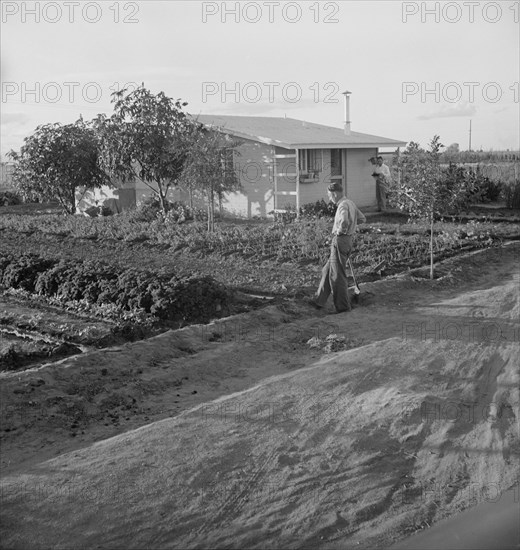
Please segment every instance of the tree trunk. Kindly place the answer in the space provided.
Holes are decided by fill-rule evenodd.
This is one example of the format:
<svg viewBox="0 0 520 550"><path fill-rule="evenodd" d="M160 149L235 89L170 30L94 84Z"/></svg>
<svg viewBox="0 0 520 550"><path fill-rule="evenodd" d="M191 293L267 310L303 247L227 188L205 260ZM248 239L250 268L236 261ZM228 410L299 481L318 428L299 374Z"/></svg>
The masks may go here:
<svg viewBox="0 0 520 550"><path fill-rule="evenodd" d="M213 186L213 182L211 182L210 189L210 205L211 223L211 227L210 231L214 233L214 221L215 201L214 190Z"/></svg>
<svg viewBox="0 0 520 550"><path fill-rule="evenodd" d="M432 281L434 277L433 258L433 228L434 220L433 213L430 218L430 278Z"/></svg>
<svg viewBox="0 0 520 550"><path fill-rule="evenodd" d="M63 198L61 194L57 191L57 197L58 202L61 206L65 212L65 215L70 214L69 210L70 206L66 198ZM43 203L43 200L49 200L47 199L41 199Z"/></svg>
<svg viewBox="0 0 520 550"><path fill-rule="evenodd" d="M210 214L211 208L209 195L209 191L208 190L207 205L207 213L208 217L207 224L207 231L210 232L211 230L211 212Z"/></svg>
<svg viewBox="0 0 520 550"><path fill-rule="evenodd" d="M71 191L71 214L75 214L76 212L76 187L74 186L72 186Z"/></svg>
<svg viewBox="0 0 520 550"><path fill-rule="evenodd" d="M214 232L214 219L215 205L213 188L212 186L211 191L211 232Z"/></svg>
<svg viewBox="0 0 520 550"><path fill-rule="evenodd" d="M190 207L193 211L193 190L190 186L189 191L189 195Z"/></svg>
<svg viewBox="0 0 520 550"><path fill-rule="evenodd" d="M214 230L214 207L213 190L211 186L208 192L208 232L213 232Z"/></svg>
<svg viewBox="0 0 520 550"><path fill-rule="evenodd" d="M165 196L165 194L163 191L161 184L158 184L158 191L160 202L161 209L164 217L166 215L167 211Z"/></svg>

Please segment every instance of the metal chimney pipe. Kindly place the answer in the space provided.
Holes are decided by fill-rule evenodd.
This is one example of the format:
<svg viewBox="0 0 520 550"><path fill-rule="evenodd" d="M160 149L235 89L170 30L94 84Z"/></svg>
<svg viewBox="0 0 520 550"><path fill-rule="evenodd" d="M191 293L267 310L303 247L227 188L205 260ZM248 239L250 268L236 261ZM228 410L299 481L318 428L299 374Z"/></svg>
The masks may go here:
<svg viewBox="0 0 520 550"><path fill-rule="evenodd" d="M349 91L344 91L343 94L345 98L344 101L344 132L347 136L351 134L350 107L350 99L349 95L352 93Z"/></svg>

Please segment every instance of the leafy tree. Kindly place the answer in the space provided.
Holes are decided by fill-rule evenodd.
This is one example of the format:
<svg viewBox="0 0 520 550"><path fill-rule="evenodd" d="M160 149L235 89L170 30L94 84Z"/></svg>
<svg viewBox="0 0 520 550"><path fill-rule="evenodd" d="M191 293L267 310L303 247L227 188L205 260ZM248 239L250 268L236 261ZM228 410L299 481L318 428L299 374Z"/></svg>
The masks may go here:
<svg viewBox="0 0 520 550"><path fill-rule="evenodd" d="M98 163L98 141L96 133L90 124L85 122L81 118L73 124L63 125L57 123L38 126L33 135L26 137L19 153L11 150L7 155L15 161L15 167L13 178L15 185L26 199L37 199L41 201L52 201L57 200L67 213L76 213L76 192L77 188L93 189L104 184L110 184L109 179Z"/></svg>
<svg viewBox="0 0 520 550"><path fill-rule="evenodd" d="M241 143L224 132L206 128L201 125L197 124L190 141L191 146L187 156L185 167L181 179L182 185L187 188L203 194L206 200L208 212L208 231L212 232L214 228L214 220L215 200L216 196L221 204L224 193L240 189L240 184L233 163L234 155L239 153L234 149Z"/></svg>
<svg viewBox="0 0 520 550"><path fill-rule="evenodd" d="M394 165L398 174L397 183L390 189L390 201L401 210L407 212L411 219L424 220L428 222L430 230L430 279L434 278L433 257L433 225L436 218L445 216L457 210L466 199L468 195L469 180L461 176L456 167L452 167L447 171L440 166L440 151L443 146L440 142L440 138L436 134L429 144L429 150L424 150L415 142L410 142L403 154L394 156Z"/></svg>
<svg viewBox="0 0 520 550"><path fill-rule="evenodd" d="M138 179L145 183L158 197L163 213L167 212L168 204L166 198L169 190L176 185L184 167L189 147L189 138L193 136L193 122L181 109L188 104L168 97L162 92L155 95L142 86L132 92L122 90L113 94L114 112L110 119L103 115L98 116L95 123L101 139L100 157L102 166L112 175L124 182L129 180Z"/></svg>
<svg viewBox="0 0 520 550"><path fill-rule="evenodd" d="M457 162L457 161L460 156L460 151L459 144L457 143L451 143L453 144L449 145L441 155L442 159L449 162Z"/></svg>

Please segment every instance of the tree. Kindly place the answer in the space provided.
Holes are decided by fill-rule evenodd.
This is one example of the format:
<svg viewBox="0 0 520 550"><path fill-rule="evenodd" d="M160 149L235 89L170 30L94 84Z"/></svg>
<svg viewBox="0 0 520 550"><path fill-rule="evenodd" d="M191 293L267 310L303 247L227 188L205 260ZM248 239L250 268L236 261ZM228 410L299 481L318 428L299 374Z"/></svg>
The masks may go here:
<svg viewBox="0 0 520 550"><path fill-rule="evenodd" d="M442 155L442 156L446 161L451 162L455 162L459 159L461 158L459 144L457 143L453 143L447 147Z"/></svg>
<svg viewBox="0 0 520 550"><path fill-rule="evenodd" d="M225 192L233 191L240 188L240 183L234 168L233 161L235 149L240 143L227 134L217 129L213 130L206 129L201 125L197 125L190 141L191 145L181 180L183 186L189 189L201 192L206 198L208 213L208 231L212 232L214 228L215 197L218 197L220 204Z"/></svg>
<svg viewBox="0 0 520 550"><path fill-rule="evenodd" d="M193 122L181 109L188 104L169 98L162 92L154 95L142 86L130 93L125 90L113 93L114 113L110 118L100 114L96 120L96 126L101 139L101 148L100 155L102 166L112 175L124 182L129 180L138 179L144 182L158 197L164 214L167 210L167 193L175 185L183 170L189 146L189 139L193 134Z"/></svg>
<svg viewBox="0 0 520 550"><path fill-rule="evenodd" d="M63 125L57 123L38 126L33 135L26 137L19 153L11 150L7 155L15 161L13 180L15 185L26 199L37 199L41 201L50 201L57 200L67 213L76 213L76 190L81 187L92 189L110 183L108 176L100 167L98 161L98 141L96 133L90 124L85 122L81 118L73 124Z"/></svg>
<svg viewBox="0 0 520 550"><path fill-rule="evenodd" d="M461 203L466 200L468 192L468 180L443 169L440 164L440 150L443 146L440 142L440 138L436 134L429 144L429 150L422 149L418 143L411 142L401 156L397 155L394 158L394 165L399 174L398 183L391 188L390 195L390 201L401 210L407 212L411 219L425 220L429 223L430 231L430 279L434 278L433 257L433 227L435 218L445 216L457 209Z"/></svg>

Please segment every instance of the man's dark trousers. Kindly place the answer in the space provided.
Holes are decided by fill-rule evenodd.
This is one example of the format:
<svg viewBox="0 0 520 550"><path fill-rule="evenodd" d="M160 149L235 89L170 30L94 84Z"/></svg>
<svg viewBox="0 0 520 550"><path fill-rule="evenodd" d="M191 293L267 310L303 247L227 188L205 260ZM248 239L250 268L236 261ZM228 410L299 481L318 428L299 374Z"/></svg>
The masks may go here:
<svg viewBox="0 0 520 550"><path fill-rule="evenodd" d="M352 249L353 237L345 235L334 236L331 245L330 256L322 271L321 281L315 297L315 301L319 306L324 307L330 294L332 293L335 308L338 313L351 310L351 305L348 293L348 285L346 265Z"/></svg>

